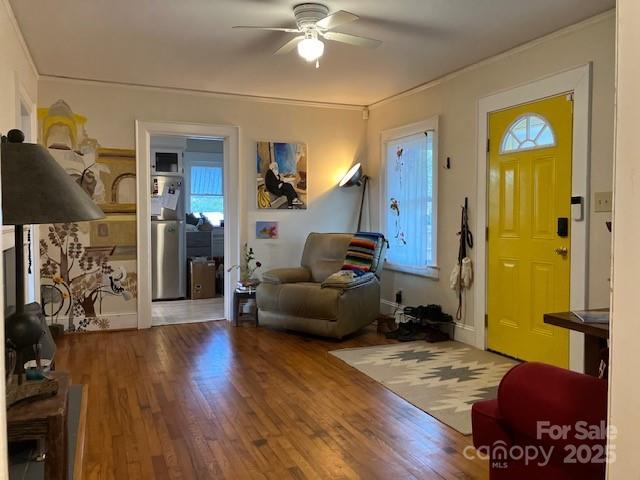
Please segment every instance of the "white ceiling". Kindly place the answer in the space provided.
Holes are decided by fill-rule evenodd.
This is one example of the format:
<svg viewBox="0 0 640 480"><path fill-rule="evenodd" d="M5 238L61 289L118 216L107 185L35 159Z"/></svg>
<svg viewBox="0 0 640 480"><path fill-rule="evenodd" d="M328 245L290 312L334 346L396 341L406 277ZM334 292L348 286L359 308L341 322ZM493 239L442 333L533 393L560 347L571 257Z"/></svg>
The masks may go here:
<svg viewBox="0 0 640 480"><path fill-rule="evenodd" d="M270 55L291 36L285 33L233 30L232 25L295 26L291 6L300 2L282 0L9 0L40 74L149 85L305 100L367 105L614 7L616 0L327 0L331 12L342 9L358 14L362 19L336 30L383 40L383 44L374 51L328 41L319 70L303 61L296 53L275 57Z"/></svg>

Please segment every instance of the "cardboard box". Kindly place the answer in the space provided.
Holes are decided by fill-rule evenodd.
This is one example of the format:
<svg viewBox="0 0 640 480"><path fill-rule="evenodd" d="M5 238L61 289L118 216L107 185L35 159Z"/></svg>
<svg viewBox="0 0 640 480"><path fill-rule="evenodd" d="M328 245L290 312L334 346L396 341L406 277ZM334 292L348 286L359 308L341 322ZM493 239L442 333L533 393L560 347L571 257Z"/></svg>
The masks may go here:
<svg viewBox="0 0 640 480"><path fill-rule="evenodd" d="M213 259L206 257L189 258L189 298L194 299L199 299L214 298L216 289L216 265Z"/></svg>

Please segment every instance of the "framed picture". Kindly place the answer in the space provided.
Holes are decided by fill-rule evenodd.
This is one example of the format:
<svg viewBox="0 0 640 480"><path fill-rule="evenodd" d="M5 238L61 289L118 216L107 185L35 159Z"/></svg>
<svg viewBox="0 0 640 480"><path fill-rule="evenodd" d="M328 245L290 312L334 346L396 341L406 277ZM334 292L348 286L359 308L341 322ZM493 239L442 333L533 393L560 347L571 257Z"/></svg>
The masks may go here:
<svg viewBox="0 0 640 480"><path fill-rule="evenodd" d="M257 204L259 209L307 209L307 145L302 143L285 143L262 141L257 143Z"/></svg>
<svg viewBox="0 0 640 480"><path fill-rule="evenodd" d="M278 239L278 222L272 221L256 221L256 239Z"/></svg>
<svg viewBox="0 0 640 480"><path fill-rule="evenodd" d="M99 203L99 205L105 213L136 213L136 155L134 150L125 149L103 148L99 148L97 154L97 164L106 167L100 170L100 178L104 185L105 195L104 202Z"/></svg>

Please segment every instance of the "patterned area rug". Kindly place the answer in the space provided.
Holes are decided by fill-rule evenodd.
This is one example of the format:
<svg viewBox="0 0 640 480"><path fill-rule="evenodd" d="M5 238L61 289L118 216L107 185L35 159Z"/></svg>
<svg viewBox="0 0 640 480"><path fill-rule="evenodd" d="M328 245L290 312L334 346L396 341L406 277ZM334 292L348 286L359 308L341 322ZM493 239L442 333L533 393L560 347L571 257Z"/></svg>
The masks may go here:
<svg viewBox="0 0 640 480"><path fill-rule="evenodd" d="M330 353L369 376L412 404L463 434L471 434L471 407L474 402L485 399L495 398L499 382L504 375L516 362L501 356L474 348L458 342L445 342L432 344L421 341L369 347L337 350Z"/></svg>

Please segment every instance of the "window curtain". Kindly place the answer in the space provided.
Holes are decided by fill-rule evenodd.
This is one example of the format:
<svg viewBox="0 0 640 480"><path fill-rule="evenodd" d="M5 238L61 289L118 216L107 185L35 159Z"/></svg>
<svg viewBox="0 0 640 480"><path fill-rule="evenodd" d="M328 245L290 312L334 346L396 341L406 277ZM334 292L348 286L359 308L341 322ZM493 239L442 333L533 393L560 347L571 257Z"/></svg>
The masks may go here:
<svg viewBox="0 0 640 480"><path fill-rule="evenodd" d="M193 166L191 169L191 194L196 195L223 195L223 182L222 167Z"/></svg>
<svg viewBox="0 0 640 480"><path fill-rule="evenodd" d="M433 132L429 131L389 141L386 145L386 216L387 236L390 243L390 248L387 253L387 260L392 264L417 268L434 267L433 248L433 237L434 233L433 222Z"/></svg>

